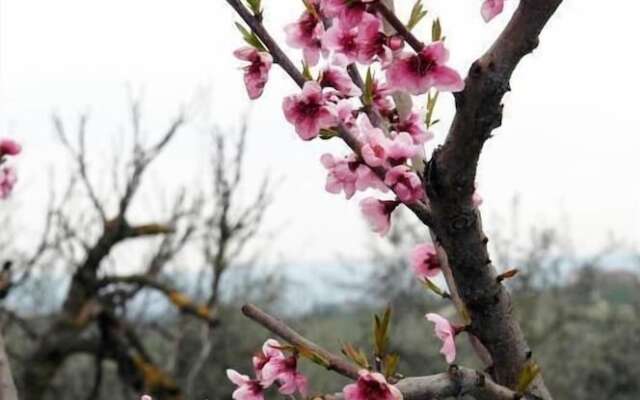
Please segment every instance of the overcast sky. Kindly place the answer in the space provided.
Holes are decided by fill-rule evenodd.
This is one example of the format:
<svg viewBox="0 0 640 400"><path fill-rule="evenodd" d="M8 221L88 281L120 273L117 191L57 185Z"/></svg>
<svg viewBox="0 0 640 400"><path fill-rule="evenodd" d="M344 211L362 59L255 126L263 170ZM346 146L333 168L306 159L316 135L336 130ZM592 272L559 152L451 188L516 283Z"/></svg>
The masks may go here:
<svg viewBox="0 0 640 400"><path fill-rule="evenodd" d="M127 87L143 94L146 125L151 136L164 127L182 104L201 104L197 120L178 139L153 171L154 180L175 185L194 181L203 164L207 122L233 128L248 105L237 62L230 53L242 43L231 22L237 19L223 0L55 0L0 0L0 136L17 137L26 149L18 162L21 180L14 197L22 204L20 215L31 230L38 222L28 211L42 204L49 166L63 170L61 152L49 124L51 111L58 110L71 123L79 112L91 110L90 136L97 165L105 149L126 123ZM637 39L640 35L640 3L633 1L566 0L542 37L540 48L523 62L512 81L513 93L507 95L504 122L482 155L479 187L487 214L506 213L511 197L518 192L523 200L524 222L547 225L568 219L578 249L587 253L596 250L611 232L632 244L640 237L639 138L640 112L636 92L640 87L640 60L637 53ZM301 142L281 114L281 98L297 89L276 67L263 97L252 105L248 160L251 184L256 185L266 170L283 179L268 229L284 228L272 250L293 262L333 260L337 254L357 258L366 253L366 244L372 239L359 215L357 202L323 192L324 172L318 160L322 153L346 151L339 143ZM453 65L464 73L472 61L491 43L513 10L517 0L507 0L507 11L488 26L479 17L480 0L427 0L428 9L442 18ZM283 25L295 18L302 8L300 0L264 0L267 26L281 39ZM451 96L444 96L438 111L443 122L436 127L437 142L442 140L451 117ZM413 2L399 1L404 12ZM418 32L426 36L429 27L425 24ZM489 217L489 229L497 229Z"/></svg>

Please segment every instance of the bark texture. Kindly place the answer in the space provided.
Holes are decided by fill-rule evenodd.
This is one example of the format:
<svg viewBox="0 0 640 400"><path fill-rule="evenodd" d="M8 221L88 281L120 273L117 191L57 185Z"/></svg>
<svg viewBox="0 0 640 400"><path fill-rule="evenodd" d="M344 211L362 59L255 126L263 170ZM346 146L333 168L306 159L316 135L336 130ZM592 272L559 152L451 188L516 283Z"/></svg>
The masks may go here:
<svg viewBox="0 0 640 400"><path fill-rule="evenodd" d="M446 251L459 294L468 309L471 319L470 332L477 337L490 353L493 361L491 372L496 382L511 388L515 387L520 373L532 355L518 322L513 318L511 297L504 286L498 282L496 269L492 263L487 248L488 240L483 230L480 213L471 205L471 197L475 189L476 171L483 144L491 137L491 131L501 125L503 95L510 90L509 81L514 70L522 58L537 47L540 33L563 0L522 0L510 22L491 48L473 64L466 79L466 86L463 92L456 94L456 114L445 143L434 154L425 171L426 185L432 208L433 226L438 242ZM552 399L540 376L531 388L533 394L544 399Z"/></svg>

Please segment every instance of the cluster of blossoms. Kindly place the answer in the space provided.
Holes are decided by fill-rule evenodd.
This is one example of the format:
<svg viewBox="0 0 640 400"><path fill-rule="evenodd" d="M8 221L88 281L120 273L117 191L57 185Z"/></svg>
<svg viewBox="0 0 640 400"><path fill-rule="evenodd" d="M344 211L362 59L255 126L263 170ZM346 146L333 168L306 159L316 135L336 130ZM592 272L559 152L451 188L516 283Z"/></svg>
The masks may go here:
<svg viewBox="0 0 640 400"><path fill-rule="evenodd" d="M305 10L296 21L284 27L288 46L302 51L304 81L300 92L284 98L282 107L286 120L293 125L298 136L305 141L321 138L342 137L353 151L345 156L325 154L319 159L327 172L325 191L351 198L358 192L372 189L393 196L386 199L367 197L361 200L360 208L373 231L381 235L387 234L391 226L391 214L400 205L428 205L429 201L419 169L426 157L424 146L434 135L429 131L431 115L425 118L420 110L398 110L393 95L401 93L417 96L428 94L428 105L434 92L460 92L465 84L459 73L448 65L449 53L440 37L434 33L433 42L418 46L411 40L413 50L405 49L405 37L386 33L383 26L383 17L378 13L377 0L304 0ZM306 393L307 380L296 371L297 360L295 356L285 357L276 341L271 339L265 343L262 353L254 358L255 379L231 370L227 371L229 379L239 387L232 396L237 400L260 400L268 387L277 381L281 394ZM242 32L250 46L241 48L234 53L236 57L248 63L243 69L246 88L251 99L259 98L266 84L274 59L258 37ZM346 400L387 400L402 399L402 394L379 373L362 370L356 382L345 387L343 393ZM442 271L437 252L433 245L425 243L414 247L409 260L418 279L427 284ZM438 314L429 313L425 317L435 324L435 335L444 342L441 351L448 363L453 363L456 356L455 338L464 328L453 324ZM503 11L504 0L484 0L480 13L487 23ZM478 207L482 200L476 192L471 200L472 207ZM367 68L366 81L360 78L359 65ZM254 1L254 14L262 14L258 2Z"/></svg>
<svg viewBox="0 0 640 400"><path fill-rule="evenodd" d="M275 339L269 339L264 344L261 352L254 356L252 360L255 376L253 379L246 375L241 374L236 371L231 369L227 370L227 375L230 381L238 386L231 397L236 400L263 400L265 391L276 383L279 392L284 395L293 395L297 392L303 396L307 396L308 384L307 378L297 370L298 359L296 354L286 356L281 349L283 348Z"/></svg>
<svg viewBox="0 0 640 400"><path fill-rule="evenodd" d="M238 387L231 396L236 400L263 400L266 390L276 382L279 387L279 393L286 395L292 395L298 392L304 397L308 391L307 378L297 370L297 355L287 356L281 351L282 347L275 339L268 339L264 344L261 352L254 356L252 361L255 374L254 380L231 369L227 370L228 379ZM346 400L402 400L402 395L396 387L388 383L382 374L362 369L359 373L357 381L344 387L343 393Z"/></svg>
<svg viewBox="0 0 640 400"><path fill-rule="evenodd" d="M395 194L395 199L381 200L371 197L360 200L361 210L374 231L382 235L389 231L392 211L400 204L428 203L422 180L416 170L425 157L424 144L433 137L419 110L401 114L396 110L392 95L397 92L422 95L433 90L455 92L464 89L464 82L459 74L447 65L449 54L443 42L438 40L424 46L418 52L406 51L402 36L385 34L381 17L376 11L375 0L308 0L304 11L297 20L285 27L286 41L289 46L302 51L307 79L300 93L285 97L282 106L286 120L293 125L298 136L306 141L321 137L349 135L358 150L345 156L326 154L321 157L321 163L327 170L326 190L331 193L343 193L348 200L357 192L372 189ZM244 67L244 78L249 98L254 99L262 95L274 59L257 39L255 46L240 48L234 53L236 57L249 63ZM482 15L487 21L502 11L504 0L486 0L482 7ZM361 88L355 84L353 77L359 65L369 68L365 85ZM384 72L385 80L375 78L371 72L374 67ZM317 78L312 78L311 67L317 67ZM374 117L378 120L374 126L371 121Z"/></svg>
<svg viewBox="0 0 640 400"><path fill-rule="evenodd" d="M16 142L10 139L0 139L0 199L6 199L12 191L17 179L15 168L11 166L5 165L8 156L15 156L21 152L21 146Z"/></svg>

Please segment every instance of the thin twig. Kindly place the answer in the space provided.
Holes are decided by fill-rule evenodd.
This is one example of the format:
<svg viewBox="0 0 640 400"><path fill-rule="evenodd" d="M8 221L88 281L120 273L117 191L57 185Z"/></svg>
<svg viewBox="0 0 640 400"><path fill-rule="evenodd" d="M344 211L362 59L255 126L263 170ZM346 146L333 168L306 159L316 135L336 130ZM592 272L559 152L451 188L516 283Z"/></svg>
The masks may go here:
<svg viewBox="0 0 640 400"><path fill-rule="evenodd" d="M417 39L406 27L402 21L397 17L395 13L384 4L380 0L374 4L375 8L391 26L395 29L397 33L401 35L404 39L416 52L420 52L424 47L424 43Z"/></svg>
<svg viewBox="0 0 640 400"><path fill-rule="evenodd" d="M268 314L252 304L248 304L242 307L242 311L244 315L258 323L268 330L277 335L292 345L300 347L315 353L328 362L327 369L334 371L346 377L357 380L359 368L345 360L342 357L335 355L309 340L291 328L284 322Z"/></svg>

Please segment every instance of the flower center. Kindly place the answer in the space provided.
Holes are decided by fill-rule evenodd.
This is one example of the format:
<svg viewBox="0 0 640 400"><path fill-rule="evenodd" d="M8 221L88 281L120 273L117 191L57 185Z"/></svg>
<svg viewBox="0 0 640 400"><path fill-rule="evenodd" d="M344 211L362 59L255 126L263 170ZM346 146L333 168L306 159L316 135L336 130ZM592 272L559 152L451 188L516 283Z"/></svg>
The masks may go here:
<svg viewBox="0 0 640 400"><path fill-rule="evenodd" d="M417 74L421 76L425 76L429 72L436 66L436 62L431 58L422 54L418 54L411 57L410 62L410 66Z"/></svg>
<svg viewBox="0 0 640 400"><path fill-rule="evenodd" d="M305 116L306 117L313 117L317 115L321 106L317 103L313 102L300 102L297 108L299 113Z"/></svg>

